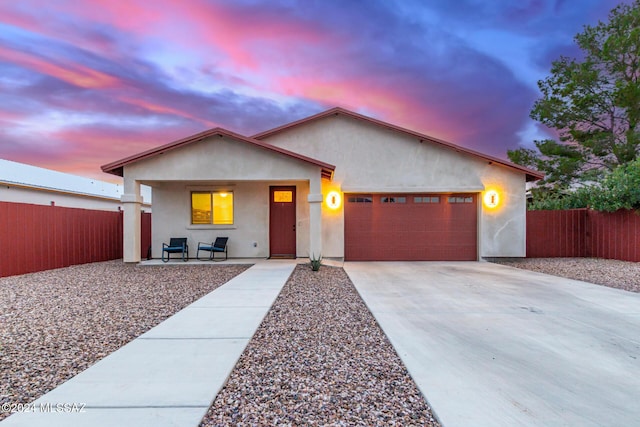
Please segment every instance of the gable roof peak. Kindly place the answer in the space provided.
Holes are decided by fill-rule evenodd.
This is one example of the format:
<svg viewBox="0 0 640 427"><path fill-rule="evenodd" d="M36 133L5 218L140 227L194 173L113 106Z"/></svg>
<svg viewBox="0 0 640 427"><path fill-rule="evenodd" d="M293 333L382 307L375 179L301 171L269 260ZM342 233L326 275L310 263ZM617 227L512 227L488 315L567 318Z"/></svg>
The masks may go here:
<svg viewBox="0 0 640 427"><path fill-rule="evenodd" d="M266 142L247 137L220 127L216 127L142 152L102 166L100 167L104 172L113 174L119 176L123 176L124 167L130 164L160 155L183 146L200 141L213 136L228 137L269 151L274 152L320 167L323 178L332 179L335 166L267 143Z"/></svg>
<svg viewBox="0 0 640 427"><path fill-rule="evenodd" d="M314 121L334 115L342 115L376 125L397 132L414 137L421 143L428 142L438 145L488 161L490 164L494 163L502 165L516 170L525 173L527 181L534 181L545 177L541 172L489 155L454 144L450 142L399 126L346 109L342 107L336 106L320 113L261 132L252 136L253 139L262 140L293 128L307 124Z"/></svg>

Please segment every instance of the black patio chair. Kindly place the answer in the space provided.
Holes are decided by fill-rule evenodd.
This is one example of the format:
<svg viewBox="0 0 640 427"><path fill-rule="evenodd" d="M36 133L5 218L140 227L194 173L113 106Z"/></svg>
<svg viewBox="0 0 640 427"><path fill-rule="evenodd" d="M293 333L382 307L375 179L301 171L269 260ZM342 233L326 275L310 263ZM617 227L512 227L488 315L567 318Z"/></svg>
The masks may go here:
<svg viewBox="0 0 640 427"><path fill-rule="evenodd" d="M196 258L200 261L199 254L200 250L210 252L208 259L214 261L223 261L223 259L216 259L215 256L216 253L224 253L224 260L227 260L228 255L227 252L227 247L228 237L217 237L214 243L209 243L199 242L198 245L197 255Z"/></svg>
<svg viewBox="0 0 640 427"><path fill-rule="evenodd" d="M184 262L188 261L188 254L189 250L187 242L187 238L170 238L170 244L163 243L162 254L162 262L169 262L171 253L180 253ZM167 254L167 258L165 260L165 253Z"/></svg>

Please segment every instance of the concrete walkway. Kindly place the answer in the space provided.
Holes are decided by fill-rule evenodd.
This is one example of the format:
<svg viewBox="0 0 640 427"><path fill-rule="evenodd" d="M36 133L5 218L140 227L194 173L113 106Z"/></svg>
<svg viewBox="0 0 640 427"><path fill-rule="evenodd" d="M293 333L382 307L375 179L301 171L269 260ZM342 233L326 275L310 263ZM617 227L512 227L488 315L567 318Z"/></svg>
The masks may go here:
<svg viewBox="0 0 640 427"><path fill-rule="evenodd" d="M296 265L296 260L270 261L260 262L76 376L40 398L34 404L34 412L14 414L1 423L2 427L21 426L37 427L66 426L129 426L144 427L175 426L194 427L198 425L215 397L226 381L234 366Z"/></svg>
<svg viewBox="0 0 640 427"><path fill-rule="evenodd" d="M396 349L414 379L445 427L552 426L610 427L640 425L640 295L624 291L488 263L427 263L348 263L344 267L359 292Z"/></svg>

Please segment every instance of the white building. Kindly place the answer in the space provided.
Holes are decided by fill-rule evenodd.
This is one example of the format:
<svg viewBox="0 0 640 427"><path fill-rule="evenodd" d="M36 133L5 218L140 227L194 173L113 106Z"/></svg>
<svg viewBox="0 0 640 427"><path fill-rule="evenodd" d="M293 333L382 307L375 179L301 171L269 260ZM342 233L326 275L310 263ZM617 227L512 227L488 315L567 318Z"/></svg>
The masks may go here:
<svg viewBox="0 0 640 427"><path fill-rule="evenodd" d="M99 210L117 210L122 208L121 199L123 192L122 185L97 180L6 160L0 159L0 201L5 202L24 203ZM151 187L143 186L140 191L143 199L142 210L146 212L151 212Z"/></svg>

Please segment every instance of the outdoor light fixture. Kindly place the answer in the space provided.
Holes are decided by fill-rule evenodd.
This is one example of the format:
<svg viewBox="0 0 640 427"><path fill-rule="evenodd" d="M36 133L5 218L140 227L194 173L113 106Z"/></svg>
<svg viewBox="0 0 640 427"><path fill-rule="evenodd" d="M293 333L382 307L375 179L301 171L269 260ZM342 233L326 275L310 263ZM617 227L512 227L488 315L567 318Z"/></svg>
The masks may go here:
<svg viewBox="0 0 640 427"><path fill-rule="evenodd" d="M495 190L490 190L485 193L483 200L484 200L484 202L485 206L489 208L493 208L497 207L500 201L500 197L498 192Z"/></svg>
<svg viewBox="0 0 640 427"><path fill-rule="evenodd" d="M338 209L340 206L341 202L341 198L340 194L336 191L332 191L327 194L327 195L325 200L328 207L332 209Z"/></svg>

